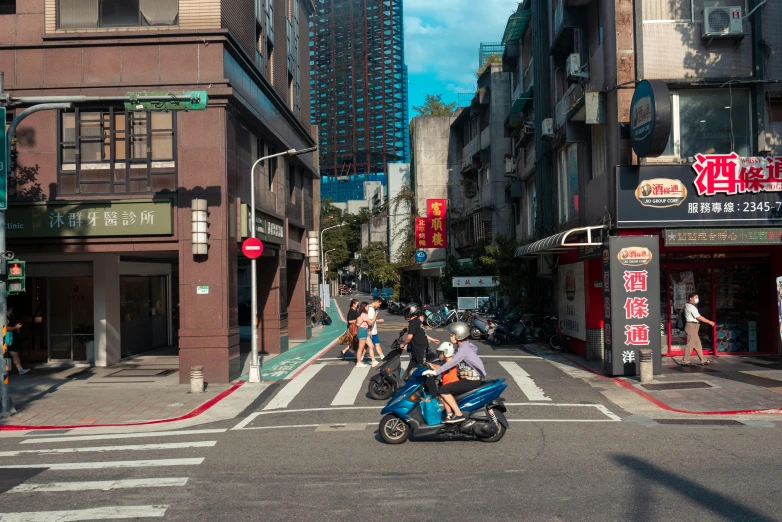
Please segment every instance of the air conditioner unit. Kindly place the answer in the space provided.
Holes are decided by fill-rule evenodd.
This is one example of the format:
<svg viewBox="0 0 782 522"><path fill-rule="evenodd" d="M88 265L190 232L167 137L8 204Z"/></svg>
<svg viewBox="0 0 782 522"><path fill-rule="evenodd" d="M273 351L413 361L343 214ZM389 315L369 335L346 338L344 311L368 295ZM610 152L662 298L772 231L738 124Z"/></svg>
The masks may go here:
<svg viewBox="0 0 782 522"><path fill-rule="evenodd" d="M735 6L721 6L719 7L705 7L703 11L703 25L702 38L727 38L744 37L743 26L742 8Z"/></svg>
<svg viewBox="0 0 782 522"><path fill-rule="evenodd" d="M543 137L553 138L555 134L554 133L554 123L552 118L547 118L542 120L541 133Z"/></svg>
<svg viewBox="0 0 782 522"><path fill-rule="evenodd" d="M507 154L504 159L505 159L505 177L516 177L515 166L515 162L513 157Z"/></svg>
<svg viewBox="0 0 782 522"><path fill-rule="evenodd" d="M577 81L583 79L588 79L589 77L588 73L582 71L582 67L580 61L580 54L574 53L569 55L566 64L566 72L568 81Z"/></svg>

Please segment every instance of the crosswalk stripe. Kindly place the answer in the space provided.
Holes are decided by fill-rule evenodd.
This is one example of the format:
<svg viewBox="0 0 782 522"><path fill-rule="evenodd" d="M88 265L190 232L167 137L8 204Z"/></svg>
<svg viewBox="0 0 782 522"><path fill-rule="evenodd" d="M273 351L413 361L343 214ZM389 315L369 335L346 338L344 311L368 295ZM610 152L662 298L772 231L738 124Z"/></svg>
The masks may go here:
<svg viewBox="0 0 782 522"><path fill-rule="evenodd" d="M181 487L187 485L188 477L174 477L172 478L156 478L98 481L70 482L36 483L37 484L21 484L8 491L8 493L55 492L79 491L94 490L106 491L118 489L153 487Z"/></svg>
<svg viewBox="0 0 782 522"><path fill-rule="evenodd" d="M363 383L368 374L371 367L354 367L348 377L343 383L331 404L332 406L349 405L353 405L359 392L363 387Z"/></svg>
<svg viewBox="0 0 782 522"><path fill-rule="evenodd" d="M122 433L95 435L71 436L45 437L37 437L26 439L19 443L23 444L48 443L56 442L87 441L104 440L134 438L149 438L173 436L180 436L209 434L224 433L227 429L205 429L201 430L179 430L151 432Z"/></svg>
<svg viewBox="0 0 782 522"><path fill-rule="evenodd" d="M188 465L200 465L204 460L204 458L185 458L183 459L168 459L146 460L124 461L86 462L39 464L7 465L0 465L0 469L38 469L61 470L99 469L118 468L159 467L169 466Z"/></svg>
<svg viewBox="0 0 782 522"><path fill-rule="evenodd" d="M266 410L286 408L296 396L313 377L319 372L323 365L317 365L313 364L306 368L275 395L275 397L263 408Z"/></svg>
<svg viewBox="0 0 782 522"><path fill-rule="evenodd" d="M168 443L133 445L109 446L86 447L80 448L55 448L28 450L4 451L0 453L0 457L13 457L28 454L62 454L67 453L90 452L129 451L162 450L178 449L200 447L211 447L215 445L217 441L196 441L194 442Z"/></svg>
<svg viewBox="0 0 782 522"><path fill-rule="evenodd" d="M531 401L552 401L545 394L541 388L537 386L531 377L518 363L505 361L498 362L511 376L520 388L523 394Z"/></svg>
<svg viewBox="0 0 782 522"><path fill-rule="evenodd" d="M90 520L123 519L157 517L164 517L169 505L150 505L146 506L115 506L77 510L34 512L0 513L0 522L70 522Z"/></svg>

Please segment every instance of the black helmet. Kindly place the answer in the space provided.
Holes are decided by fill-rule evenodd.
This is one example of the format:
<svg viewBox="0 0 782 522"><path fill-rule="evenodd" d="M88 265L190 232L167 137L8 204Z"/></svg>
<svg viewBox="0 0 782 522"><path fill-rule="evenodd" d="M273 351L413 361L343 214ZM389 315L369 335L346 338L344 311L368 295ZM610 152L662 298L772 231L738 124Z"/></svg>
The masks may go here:
<svg viewBox="0 0 782 522"><path fill-rule="evenodd" d="M419 306L414 303L410 303L404 310L404 317L408 320L415 316L418 316L420 312Z"/></svg>

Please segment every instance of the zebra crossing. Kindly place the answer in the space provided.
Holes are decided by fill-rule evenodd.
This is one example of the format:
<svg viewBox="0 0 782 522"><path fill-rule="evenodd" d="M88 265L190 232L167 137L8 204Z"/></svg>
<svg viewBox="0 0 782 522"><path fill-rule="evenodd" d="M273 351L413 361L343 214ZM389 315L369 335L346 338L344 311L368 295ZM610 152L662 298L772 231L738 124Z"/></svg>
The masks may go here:
<svg viewBox="0 0 782 522"><path fill-rule="evenodd" d="M151 438L164 440L178 437L198 439L227 431L223 429L191 430L75 436L31 436L9 445L10 439L5 439L0 457L0 522L62 522L69 521L162 518L171 506L170 489L187 487L190 471L204 463L209 451L216 446L217 440L187 440L171 442L145 441ZM74 508L57 510L24 510L29 504ZM116 444L121 440L128 443Z"/></svg>

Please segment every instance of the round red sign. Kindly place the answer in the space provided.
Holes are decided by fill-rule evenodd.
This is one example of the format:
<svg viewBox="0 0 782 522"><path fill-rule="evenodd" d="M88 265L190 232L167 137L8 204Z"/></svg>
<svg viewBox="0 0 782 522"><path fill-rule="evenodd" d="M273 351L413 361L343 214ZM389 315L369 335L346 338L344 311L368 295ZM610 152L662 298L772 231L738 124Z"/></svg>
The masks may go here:
<svg viewBox="0 0 782 522"><path fill-rule="evenodd" d="M255 238L247 238L242 245L242 251L244 255L248 258L253 259L260 257L263 252L263 243L259 239Z"/></svg>

